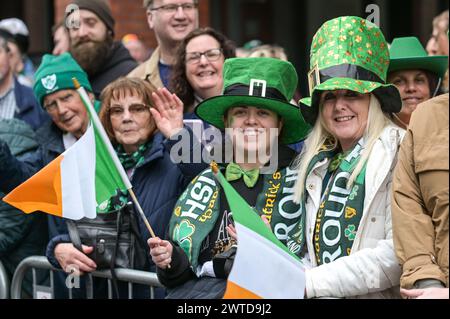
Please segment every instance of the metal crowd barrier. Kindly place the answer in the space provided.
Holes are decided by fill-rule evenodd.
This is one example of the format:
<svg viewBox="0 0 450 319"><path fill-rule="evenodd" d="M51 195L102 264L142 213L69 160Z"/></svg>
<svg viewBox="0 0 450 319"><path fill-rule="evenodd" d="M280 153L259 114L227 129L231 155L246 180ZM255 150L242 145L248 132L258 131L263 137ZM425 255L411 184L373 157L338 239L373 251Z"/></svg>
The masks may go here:
<svg viewBox="0 0 450 319"><path fill-rule="evenodd" d="M21 293L22 285L25 275L31 267L33 279L33 293L35 298L46 296L49 298L53 298L54 288L54 272L64 272L60 269L56 269L50 264L45 256L32 256L23 260L18 266L14 274L11 285L11 299L21 299ZM115 270L117 279L128 283L128 298L133 299L133 284L138 284L145 285L150 287L150 299L154 299L154 287L163 287L158 280L156 273L142 271L129 269L118 268ZM108 279L108 298L112 299L113 294L112 277L110 270L104 270L102 271L96 271L85 275L87 281L89 281L91 289L86 292L87 299L93 299L92 284L92 277ZM36 270L46 270L50 272L50 287L46 287L38 286L36 282ZM68 288L69 299L72 299L72 289Z"/></svg>
<svg viewBox="0 0 450 319"><path fill-rule="evenodd" d="M9 297L9 282L7 274L5 269L1 261L0 262L0 299L8 299Z"/></svg>

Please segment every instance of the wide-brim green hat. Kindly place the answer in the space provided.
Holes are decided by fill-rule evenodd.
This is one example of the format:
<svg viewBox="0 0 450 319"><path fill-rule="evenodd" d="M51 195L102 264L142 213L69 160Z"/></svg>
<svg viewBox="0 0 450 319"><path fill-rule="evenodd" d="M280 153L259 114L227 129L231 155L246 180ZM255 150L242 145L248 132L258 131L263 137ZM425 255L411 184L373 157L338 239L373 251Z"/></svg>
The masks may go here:
<svg viewBox="0 0 450 319"><path fill-rule="evenodd" d="M267 58L233 58L225 61L223 73L224 81L224 90L222 95L210 98L199 104L195 111L198 117L220 129L225 129L224 116L230 108L238 106L252 106L270 110L278 114L283 122L283 128L281 132L280 141L284 144L290 144L298 142L306 137L311 128L304 120L297 106L290 103L298 83L297 73L291 63L277 59Z"/></svg>
<svg viewBox="0 0 450 319"><path fill-rule="evenodd" d="M381 30L374 24L362 18L353 16L346 16L333 19L324 23L314 36L311 47L309 81L311 97L299 100L302 115L309 124L314 125L317 119L321 93L328 90L351 90L363 94L373 93L380 102L383 112L390 113L396 113L401 110L402 104L399 91L394 85L386 83L387 72L389 64L389 53L387 43Z"/></svg>
<svg viewBox="0 0 450 319"><path fill-rule="evenodd" d="M393 40L390 49L390 65L387 73L389 73L401 70L405 70L420 69L430 71L440 78L444 77L448 67L448 56L429 56L418 39L415 37L401 37Z"/></svg>

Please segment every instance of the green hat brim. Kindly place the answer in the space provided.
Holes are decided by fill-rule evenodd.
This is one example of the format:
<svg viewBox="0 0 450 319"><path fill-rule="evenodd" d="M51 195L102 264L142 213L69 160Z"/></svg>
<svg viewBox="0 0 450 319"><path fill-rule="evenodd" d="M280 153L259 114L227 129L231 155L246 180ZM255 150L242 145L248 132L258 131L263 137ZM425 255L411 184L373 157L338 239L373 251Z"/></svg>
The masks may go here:
<svg viewBox="0 0 450 319"><path fill-rule="evenodd" d="M397 58L399 59L393 58L390 61L390 65L388 70L388 74L397 71L402 70L406 70L421 69L429 71L435 74L440 78L444 77L447 70L448 64L448 56L427 56L425 57L419 57Z"/></svg>
<svg viewBox="0 0 450 319"><path fill-rule="evenodd" d="M316 122L319 110L320 93L323 91L342 90L351 90L363 94L372 93L377 97L380 102L383 112L390 113L398 113L402 107L402 103L399 91L393 84L382 84L377 82L363 81L347 78L332 78L316 86L311 97L305 98L300 100L300 109L304 119L311 125L313 126Z"/></svg>
<svg viewBox="0 0 450 319"><path fill-rule="evenodd" d="M283 126L281 140L282 144L292 144L303 140L308 134L310 130L310 125L306 123L297 106L274 99L262 97L235 95L224 95L210 98L204 101L197 106L195 112L199 118L220 129L225 129L224 116L227 110L233 107L240 106L253 106L270 110L278 114L283 119Z"/></svg>

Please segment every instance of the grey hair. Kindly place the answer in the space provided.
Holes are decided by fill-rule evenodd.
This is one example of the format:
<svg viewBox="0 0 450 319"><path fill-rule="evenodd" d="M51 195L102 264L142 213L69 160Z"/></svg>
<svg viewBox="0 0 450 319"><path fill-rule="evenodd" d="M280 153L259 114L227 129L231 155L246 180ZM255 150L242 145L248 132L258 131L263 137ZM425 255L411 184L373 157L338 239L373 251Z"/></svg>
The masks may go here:
<svg viewBox="0 0 450 319"><path fill-rule="evenodd" d="M154 1L155 0L143 0L143 8L148 9L150 5L152 5ZM199 0L194 0L193 2L196 4L198 4Z"/></svg>

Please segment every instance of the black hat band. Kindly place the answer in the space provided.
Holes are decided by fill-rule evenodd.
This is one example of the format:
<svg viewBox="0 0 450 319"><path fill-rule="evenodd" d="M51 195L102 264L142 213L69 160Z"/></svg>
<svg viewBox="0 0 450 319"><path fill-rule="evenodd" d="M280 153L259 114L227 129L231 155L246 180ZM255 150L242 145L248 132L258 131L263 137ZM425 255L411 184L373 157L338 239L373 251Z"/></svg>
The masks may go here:
<svg viewBox="0 0 450 319"><path fill-rule="evenodd" d="M386 83L377 75L375 73L357 65L349 64L342 64L323 69L319 71L320 75L320 84L330 79L335 78L350 78L356 80L376 82L384 84Z"/></svg>
<svg viewBox="0 0 450 319"><path fill-rule="evenodd" d="M223 95L248 96L260 97L279 100L284 102L289 103L289 102L283 94L275 88L258 86L259 85L250 86L241 84L237 84L228 87L224 90Z"/></svg>

